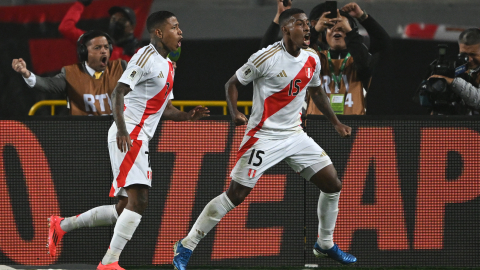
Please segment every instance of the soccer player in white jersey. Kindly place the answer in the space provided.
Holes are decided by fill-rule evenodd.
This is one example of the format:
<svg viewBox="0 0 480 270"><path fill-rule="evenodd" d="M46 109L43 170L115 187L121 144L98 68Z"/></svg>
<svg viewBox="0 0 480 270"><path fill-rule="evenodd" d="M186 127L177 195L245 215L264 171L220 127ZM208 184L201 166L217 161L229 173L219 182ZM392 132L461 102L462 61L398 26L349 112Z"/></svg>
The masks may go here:
<svg viewBox="0 0 480 270"><path fill-rule="evenodd" d="M316 105L331 122L341 137L348 137L351 133L351 128L340 123L331 108L325 93L320 86L320 61L315 51L308 48L310 35L307 17L301 9L289 9L282 13L279 20L283 35L282 40L252 55L248 61L226 84L226 92L230 113L236 125L247 125L246 133L237 154L237 162L231 173L232 180L228 190L212 200L208 203L185 238L175 243L173 266L179 270L185 270L192 252L203 237L230 211L243 202L265 170L284 160L297 172L302 176L316 185L322 191L318 203L319 226L318 231L319 237L314 246L315 255L329 257L343 264L350 264L357 261L353 255L343 252L333 241L333 233L337 216L339 196L342 185L329 157L315 141L305 134L300 125L300 113L307 89ZM249 120L237 110L237 87L254 82L253 110Z"/></svg>
<svg viewBox="0 0 480 270"><path fill-rule="evenodd" d="M196 120L209 114L208 108L199 106L189 112L182 112L171 105L174 71L172 63L167 57L170 52L175 51L181 46L182 34L177 19L172 12L164 11L158 11L150 15L147 20L147 29L150 33L151 41L149 45L142 48L133 56L114 90L112 97L114 122L111 127L108 134L108 145L114 178L110 193L110 197L117 197L120 201L115 205L107 205L98 207L76 216L65 218L54 216L49 217L49 235L48 244L50 256L56 256L56 247L65 233L81 227L105 226L115 224L114 234L106 254L97 267L100 270L122 270L118 263L121 252L140 222L143 213L147 206L148 198L148 190L151 185L152 174L148 158L148 142L153 136L160 119L177 121Z"/></svg>

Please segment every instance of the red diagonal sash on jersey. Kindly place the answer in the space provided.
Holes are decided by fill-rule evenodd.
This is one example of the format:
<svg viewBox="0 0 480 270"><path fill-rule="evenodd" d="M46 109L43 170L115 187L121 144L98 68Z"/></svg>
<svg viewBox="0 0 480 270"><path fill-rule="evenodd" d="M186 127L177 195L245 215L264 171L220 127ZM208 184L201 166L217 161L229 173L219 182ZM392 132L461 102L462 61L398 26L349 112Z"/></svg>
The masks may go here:
<svg viewBox="0 0 480 270"><path fill-rule="evenodd" d="M136 140L132 142L132 146L128 152L126 154L119 168L120 171L116 179L117 187L117 188L124 187L125 185L127 176L133 165L140 151L142 145L142 141ZM112 186L109 195L110 197L114 197L115 190L112 183Z"/></svg>
<svg viewBox="0 0 480 270"><path fill-rule="evenodd" d="M276 113L290 103L296 96L289 96L288 93L290 85L288 85L280 91L266 98L264 102L264 107L263 114L261 120L257 126L249 131L247 135L253 137L257 131L261 129L265 121L271 116ZM310 55L305 64L293 80L294 81L300 78L301 82L298 84L301 92L314 76L307 77L307 72L305 72L305 68L309 67L313 70L312 74L314 73L316 65L315 59L312 57Z"/></svg>
<svg viewBox="0 0 480 270"><path fill-rule="evenodd" d="M165 85L161 91L156 95L147 101L146 107L143 115L139 124L138 123L130 134L131 140L136 140L143 126L146 119L151 115L159 111L162 107L167 100L168 102L168 97L173 87L173 80L172 73L173 69L172 65L169 61L169 68L167 80Z"/></svg>
<svg viewBox="0 0 480 270"><path fill-rule="evenodd" d="M258 141L258 138L252 137L239 149L241 150L238 150L236 158L236 162L234 163L237 163L240 158Z"/></svg>

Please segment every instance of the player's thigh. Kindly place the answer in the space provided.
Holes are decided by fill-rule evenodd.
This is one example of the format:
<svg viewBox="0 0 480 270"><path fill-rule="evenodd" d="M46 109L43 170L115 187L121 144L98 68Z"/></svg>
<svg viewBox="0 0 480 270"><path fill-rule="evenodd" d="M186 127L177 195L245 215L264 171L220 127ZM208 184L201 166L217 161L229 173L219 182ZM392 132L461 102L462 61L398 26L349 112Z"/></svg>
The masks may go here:
<svg viewBox="0 0 480 270"><path fill-rule="evenodd" d="M290 144L292 147L291 153L285 160L294 170L307 180L311 181L313 183L323 191L328 192L330 190L337 189L339 184L341 189L341 184L337 176L335 168L334 168L330 159L326 152L311 138L307 134L303 134L300 136L293 138Z"/></svg>
<svg viewBox="0 0 480 270"><path fill-rule="evenodd" d="M283 160L285 157L285 140L277 140L261 139L249 136L245 136L237 154L238 159L230 175L232 180L246 187L253 188L258 180L263 174L267 170Z"/></svg>
<svg viewBox="0 0 480 270"><path fill-rule="evenodd" d="M334 168L333 164L331 164L316 172L310 179L310 181L314 184L323 192L328 193L332 193L341 191L342 187L342 184L337 175L336 169Z"/></svg>
<svg viewBox="0 0 480 270"><path fill-rule="evenodd" d="M253 188L245 186L233 180L232 180L229 187L226 192L227 196L234 205L237 206L241 204L249 194Z"/></svg>

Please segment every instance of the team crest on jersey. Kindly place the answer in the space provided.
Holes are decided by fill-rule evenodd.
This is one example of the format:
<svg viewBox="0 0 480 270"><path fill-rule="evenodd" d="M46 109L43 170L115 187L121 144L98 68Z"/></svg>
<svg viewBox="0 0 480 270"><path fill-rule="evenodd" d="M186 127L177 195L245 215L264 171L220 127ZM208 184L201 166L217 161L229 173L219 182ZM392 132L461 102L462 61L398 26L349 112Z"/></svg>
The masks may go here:
<svg viewBox="0 0 480 270"><path fill-rule="evenodd" d="M306 67L305 70L306 76L309 80L312 76L313 74L313 69L310 67Z"/></svg>

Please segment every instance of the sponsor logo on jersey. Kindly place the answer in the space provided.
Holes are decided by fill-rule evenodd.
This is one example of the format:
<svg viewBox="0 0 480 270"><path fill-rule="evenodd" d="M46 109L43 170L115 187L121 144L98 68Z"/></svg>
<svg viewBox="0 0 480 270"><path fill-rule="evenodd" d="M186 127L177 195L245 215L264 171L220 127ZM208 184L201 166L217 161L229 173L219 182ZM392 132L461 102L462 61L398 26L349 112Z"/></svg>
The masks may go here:
<svg viewBox="0 0 480 270"><path fill-rule="evenodd" d="M147 171L147 178L148 180L152 180L152 172L151 171Z"/></svg>
<svg viewBox="0 0 480 270"><path fill-rule="evenodd" d="M306 67L305 70L306 75L309 80L312 76L313 74L313 71L311 67Z"/></svg>
<svg viewBox="0 0 480 270"><path fill-rule="evenodd" d="M256 171L257 170L249 169L248 176L251 178L255 177Z"/></svg>
<svg viewBox="0 0 480 270"><path fill-rule="evenodd" d="M137 73L137 71L135 70L133 71L132 72L129 76L130 80L133 80Z"/></svg>
<svg viewBox="0 0 480 270"><path fill-rule="evenodd" d="M164 78L163 72L161 70L160 73L157 77L160 78Z"/></svg>
<svg viewBox="0 0 480 270"><path fill-rule="evenodd" d="M287 77L287 75L285 71L283 69L282 72L281 72L276 76L279 77Z"/></svg>

